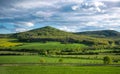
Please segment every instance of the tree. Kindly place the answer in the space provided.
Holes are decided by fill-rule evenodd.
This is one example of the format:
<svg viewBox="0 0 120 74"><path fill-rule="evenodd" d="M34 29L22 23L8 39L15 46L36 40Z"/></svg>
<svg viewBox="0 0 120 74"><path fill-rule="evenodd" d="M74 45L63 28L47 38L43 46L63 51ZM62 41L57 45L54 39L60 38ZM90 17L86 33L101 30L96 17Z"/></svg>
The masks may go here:
<svg viewBox="0 0 120 74"><path fill-rule="evenodd" d="M64 62L62 61L64 60L60 58L58 61L60 63Z"/></svg>
<svg viewBox="0 0 120 74"><path fill-rule="evenodd" d="M111 64L112 60L109 56L106 56L103 58L104 64Z"/></svg>

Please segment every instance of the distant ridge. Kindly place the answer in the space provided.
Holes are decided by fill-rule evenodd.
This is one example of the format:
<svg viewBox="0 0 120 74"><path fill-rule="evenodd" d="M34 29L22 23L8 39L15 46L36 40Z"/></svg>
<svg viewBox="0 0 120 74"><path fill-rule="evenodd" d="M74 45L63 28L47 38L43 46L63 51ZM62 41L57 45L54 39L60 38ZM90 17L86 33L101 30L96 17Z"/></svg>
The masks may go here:
<svg viewBox="0 0 120 74"><path fill-rule="evenodd" d="M77 35L81 35L95 37L101 38L102 37L120 37L120 32L118 32L114 30L106 30L92 31L79 32L75 32L77 33L63 31L50 26L46 26L44 27L43 27L31 30L24 32L17 33L11 34L0 34L0 37L4 37L11 36L17 38L15 37L19 37L23 35L24 37L24 34L27 38L29 36L30 37L34 37L32 36L36 37L41 36L47 36L45 37L50 36L64 36Z"/></svg>
<svg viewBox="0 0 120 74"><path fill-rule="evenodd" d="M86 35L92 36L103 37L120 37L120 33L114 30L101 30L99 31L90 31L82 32L78 32L75 34Z"/></svg>

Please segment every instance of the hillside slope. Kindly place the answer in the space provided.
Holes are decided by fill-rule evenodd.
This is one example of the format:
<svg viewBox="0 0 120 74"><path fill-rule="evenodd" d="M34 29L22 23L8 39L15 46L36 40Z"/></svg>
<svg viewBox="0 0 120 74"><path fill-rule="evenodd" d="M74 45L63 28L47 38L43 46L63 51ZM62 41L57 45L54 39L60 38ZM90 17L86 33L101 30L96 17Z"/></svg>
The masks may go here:
<svg viewBox="0 0 120 74"><path fill-rule="evenodd" d="M97 45L101 44L102 45L108 45L110 41L111 42L114 42L108 39L98 38L92 37L85 35L80 35L68 32L62 31L58 29L48 26L47 26L45 27L44 27L32 30L25 32L17 33L12 35L12 37L16 38L20 41L27 42L44 42L51 41L55 41L63 43L81 43L89 45L93 45L93 44Z"/></svg>
<svg viewBox="0 0 120 74"><path fill-rule="evenodd" d="M75 33L78 34L83 35L87 35L95 37L105 37L103 38L108 37L120 37L120 33L116 31L112 30L102 30L100 31L91 31L81 32Z"/></svg>

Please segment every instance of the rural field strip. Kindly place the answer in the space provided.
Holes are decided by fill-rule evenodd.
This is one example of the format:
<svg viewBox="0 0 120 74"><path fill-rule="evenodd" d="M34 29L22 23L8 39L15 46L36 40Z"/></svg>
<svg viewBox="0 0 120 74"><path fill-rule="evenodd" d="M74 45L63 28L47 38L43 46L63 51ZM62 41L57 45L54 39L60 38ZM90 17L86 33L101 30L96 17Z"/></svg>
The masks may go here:
<svg viewBox="0 0 120 74"><path fill-rule="evenodd" d="M3 63L1 64L0 65L1 66L32 66L36 65L43 66L113 66L120 67L120 64L86 64L72 63Z"/></svg>

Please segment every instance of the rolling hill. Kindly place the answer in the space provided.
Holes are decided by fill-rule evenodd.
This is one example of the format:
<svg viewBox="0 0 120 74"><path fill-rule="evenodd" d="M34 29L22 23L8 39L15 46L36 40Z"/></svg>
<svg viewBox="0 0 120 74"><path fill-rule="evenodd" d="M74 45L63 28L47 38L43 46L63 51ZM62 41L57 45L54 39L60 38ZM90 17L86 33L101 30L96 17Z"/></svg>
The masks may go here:
<svg viewBox="0 0 120 74"><path fill-rule="evenodd" d="M84 47L86 50L91 49L105 49L114 48L114 46L118 46L116 47L119 48L120 42L120 40L114 40L117 38L113 39L115 37L119 38L119 32L109 30L101 31L85 32L77 33L67 32L48 26L40 28L39 28L38 29L34 29L29 31L23 32L12 34L4 34L3 37L1 33L1 39L0 37L1 41L3 41L5 42L4 43L0 48L2 50L6 49L6 47L2 47L4 46L8 46L9 44L9 48L7 47L7 50L12 50L16 49L15 50L19 49L21 51L25 51L27 50L34 51L34 48L37 52L37 49L46 49L46 48L51 50L52 49L58 49L62 48L61 50L67 49L65 50L70 49L71 47L72 45L73 47L73 49L77 49L82 47L80 46L83 45L88 47ZM76 45L76 44L79 45L77 48L75 48ZM70 48L69 47L69 46L67 48L67 44L68 45L70 45L70 47ZM94 37L96 36L94 35L98 36L99 37ZM105 35L103 38L102 35ZM114 37L112 38L109 37ZM93 34L94 36L92 36ZM2 42L0 42L2 43L4 42ZM74 47L73 45L74 45L75 45ZM53 43L50 43L51 42ZM51 44L48 44L49 43ZM60 44L57 44L58 43Z"/></svg>
<svg viewBox="0 0 120 74"><path fill-rule="evenodd" d="M103 38L108 37L120 37L120 33L116 31L112 30L101 30L99 31L91 31L81 32L75 33L78 34L83 35L87 35L95 37L105 37Z"/></svg>
<svg viewBox="0 0 120 74"><path fill-rule="evenodd" d="M47 27L37 28L39 29L34 29L29 31L17 33L9 35L5 35L5 36L9 36L9 37L18 39L20 43L21 42L45 42L52 41L64 43L80 43L90 45L108 45L112 43L116 43L115 40L114 40L109 37L115 37L119 38L120 37L120 33L116 31L110 30L95 31L81 32L76 33L66 32L49 26L45 26ZM117 43L119 43L118 41Z"/></svg>
<svg viewBox="0 0 120 74"><path fill-rule="evenodd" d="M101 38L91 37L87 35L85 34L87 33L77 34L79 33L75 34L70 32L66 32L49 26L45 26L47 27L44 27L32 30L25 32L17 33L12 35L12 37L16 38L20 41L25 42L44 42L51 41L55 41L63 43L81 43L89 45L95 44L98 45L98 44L107 45L110 43L108 42L113 42L112 40L108 39ZM92 36L92 33L91 34Z"/></svg>

